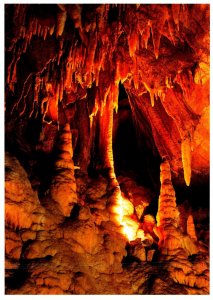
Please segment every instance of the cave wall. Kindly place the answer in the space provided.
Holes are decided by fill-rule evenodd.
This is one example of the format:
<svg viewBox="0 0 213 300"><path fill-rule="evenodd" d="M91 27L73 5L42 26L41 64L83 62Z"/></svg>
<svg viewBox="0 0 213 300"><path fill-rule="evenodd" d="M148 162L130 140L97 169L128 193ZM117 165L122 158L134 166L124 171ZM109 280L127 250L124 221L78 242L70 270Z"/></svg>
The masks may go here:
<svg viewBox="0 0 213 300"><path fill-rule="evenodd" d="M168 284L172 286L171 293L186 294L208 294L209 275L208 270L208 226L201 225L204 219L208 224L209 152L209 110L210 10L207 4L5 4L5 142L6 186L5 205L7 294L38 294L91 294L123 294L142 293L151 294L168 293ZM193 199L199 186L204 199ZM158 276L159 266L163 261L164 267ZM200 214L196 214L195 206L200 206ZM173 188L172 181L177 190L177 200ZM180 193L186 190L191 199L187 202L187 193ZM20 282L14 283L20 275ZM43 259L44 267L40 266Z"/></svg>

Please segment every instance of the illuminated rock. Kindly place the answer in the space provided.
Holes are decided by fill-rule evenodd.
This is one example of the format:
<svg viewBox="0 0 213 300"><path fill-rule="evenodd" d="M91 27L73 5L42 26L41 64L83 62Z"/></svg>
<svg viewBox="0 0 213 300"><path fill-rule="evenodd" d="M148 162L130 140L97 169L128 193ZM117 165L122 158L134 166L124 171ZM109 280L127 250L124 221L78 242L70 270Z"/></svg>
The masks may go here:
<svg viewBox="0 0 213 300"><path fill-rule="evenodd" d="M193 217L192 215L189 215L187 221L187 233L193 240L197 240L197 238L195 228Z"/></svg>
<svg viewBox="0 0 213 300"><path fill-rule="evenodd" d="M64 216L69 216L72 210L73 206L77 201L76 188L76 183L74 173L74 164L72 158L73 154L72 145L72 138L69 124L66 124L63 129L60 136L60 141L58 147L59 153L56 161L55 162L55 168L50 190L50 194L52 199L58 203L61 211Z"/></svg>
<svg viewBox="0 0 213 300"><path fill-rule="evenodd" d="M171 180L170 166L167 160L165 160L165 161L161 163L161 174L160 172L161 187L159 199L158 212L156 217L157 221L157 226L165 227L167 225L173 225L174 227L178 227L179 221L179 212L176 206L176 200L175 193Z"/></svg>

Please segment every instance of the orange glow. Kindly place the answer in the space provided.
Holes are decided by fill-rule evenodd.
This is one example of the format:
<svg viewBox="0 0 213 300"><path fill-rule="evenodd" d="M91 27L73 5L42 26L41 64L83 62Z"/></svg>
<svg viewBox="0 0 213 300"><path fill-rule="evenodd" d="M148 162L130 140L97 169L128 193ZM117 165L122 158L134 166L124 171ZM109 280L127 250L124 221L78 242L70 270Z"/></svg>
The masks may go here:
<svg viewBox="0 0 213 300"><path fill-rule="evenodd" d="M134 208L132 203L127 199L124 197L120 196L114 208L114 212L118 215L117 222L124 227L122 229L122 234L123 234L127 237L128 241L132 241L138 238L139 238L144 241L144 232L142 229L138 229L140 224L137 220L133 219Z"/></svg>

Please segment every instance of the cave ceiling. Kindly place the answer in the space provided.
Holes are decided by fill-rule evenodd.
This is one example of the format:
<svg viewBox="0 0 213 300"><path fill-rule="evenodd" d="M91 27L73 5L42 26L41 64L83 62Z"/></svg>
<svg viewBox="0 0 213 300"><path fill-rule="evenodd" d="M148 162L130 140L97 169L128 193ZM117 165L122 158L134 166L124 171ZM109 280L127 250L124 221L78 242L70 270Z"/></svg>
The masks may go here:
<svg viewBox="0 0 213 300"><path fill-rule="evenodd" d="M71 123L74 113L74 104L79 105L86 102L91 129L93 125L93 119L103 115L104 121L104 112L109 106L116 112L118 108L119 83L125 87L137 128L157 149L161 157L167 157L176 176L184 173L186 185L190 184L191 174L208 174L209 165L209 5L196 5L153 5L130 5L126 4L116 5L87 4L51 5L9 5L5 6L6 20L5 42L6 46L6 93L8 118L41 118L43 123L59 125L67 120ZM85 152L86 141L80 152ZM83 165L89 165L84 160ZM7 21L7 13L10 17Z"/></svg>

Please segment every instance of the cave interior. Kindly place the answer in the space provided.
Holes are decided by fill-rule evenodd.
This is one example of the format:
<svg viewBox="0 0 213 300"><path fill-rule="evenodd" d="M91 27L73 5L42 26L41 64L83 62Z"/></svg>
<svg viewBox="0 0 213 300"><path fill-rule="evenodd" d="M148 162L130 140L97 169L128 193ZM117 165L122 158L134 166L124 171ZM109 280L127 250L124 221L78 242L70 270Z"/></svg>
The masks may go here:
<svg viewBox="0 0 213 300"><path fill-rule="evenodd" d="M147 294L151 295L168 294L209 294L209 131L210 38L210 5L206 4L5 4L5 294L76 294Z"/></svg>

